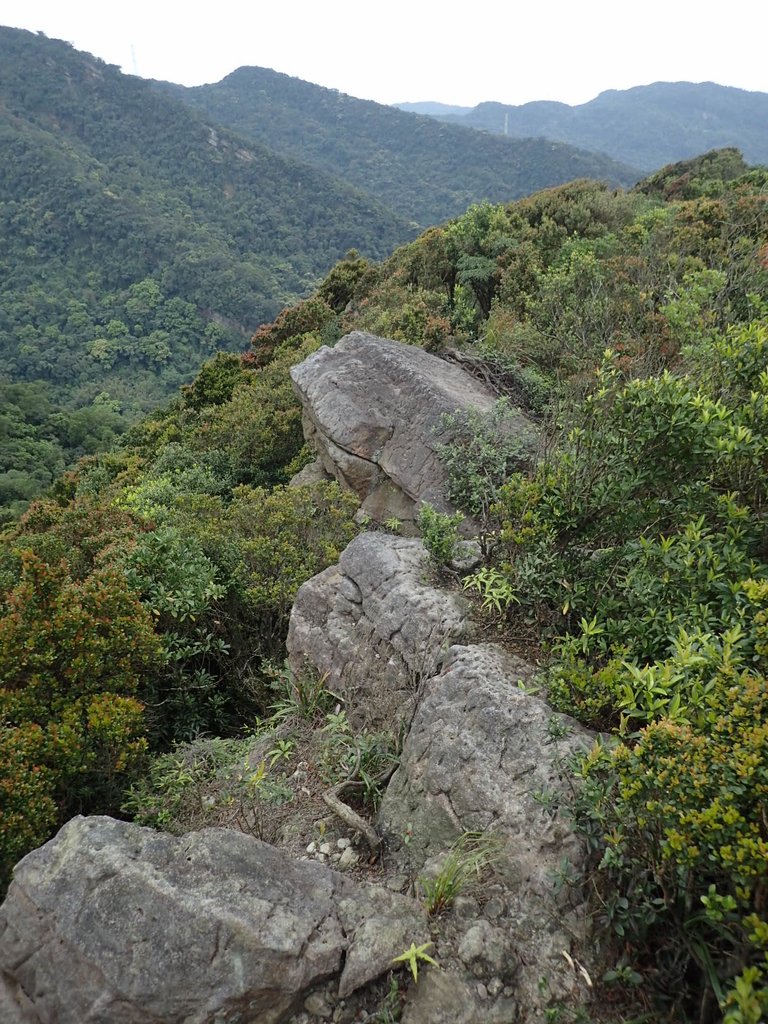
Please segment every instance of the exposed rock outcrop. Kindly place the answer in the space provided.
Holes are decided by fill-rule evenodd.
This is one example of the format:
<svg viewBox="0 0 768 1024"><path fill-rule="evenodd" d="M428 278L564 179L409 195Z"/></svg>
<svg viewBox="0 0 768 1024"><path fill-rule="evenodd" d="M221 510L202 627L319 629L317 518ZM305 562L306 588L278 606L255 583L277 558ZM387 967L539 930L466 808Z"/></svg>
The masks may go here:
<svg viewBox="0 0 768 1024"><path fill-rule="evenodd" d="M421 542L372 532L354 539L337 564L304 585L297 596L288 639L295 671L305 667L327 675L328 686L343 697L349 716L362 724L392 727L404 717L411 723L398 767L383 797L377 824L387 840L388 870L406 881L437 874L456 839L467 831L493 835L496 882L488 902L465 898L460 913L444 917L438 951L448 977L433 978L410 997L404 1020L462 1022L537 1020L553 1001L575 998L585 979L562 955L583 944L586 920L580 895L557 881L581 866L584 852L560 808L573 786L568 760L593 742L591 733L526 691L535 667L495 645L460 645L454 640L472 632L466 618L470 608L462 595L425 583L426 555Z"/></svg>
<svg viewBox="0 0 768 1024"><path fill-rule="evenodd" d="M397 770L382 801L379 818L394 847L390 854L411 872L430 874L438 870L448 848L464 832L487 832L499 840L494 866L502 879L492 925L478 907L457 933L459 959L470 972L479 966L481 975L502 976L505 984L513 982L517 1000L530 1010L556 996L568 996L581 979L568 970L561 951L569 951L574 939L583 940L584 923L580 897L556 881L582 865L584 850L559 810L572 785L569 758L591 745L592 735L572 719L554 712L545 702L524 692L516 683L530 680L532 667L495 646L456 646L447 653L439 672L426 682ZM509 977L492 959L507 947L516 952L502 957ZM548 978L548 992L540 992L540 978Z"/></svg>
<svg viewBox="0 0 768 1024"><path fill-rule="evenodd" d="M518 1005L509 995L490 1000L486 989L484 997L478 992L478 985L455 972L439 971L426 973L405 1008L401 1024L502 1024L508 1024L518 1019Z"/></svg>
<svg viewBox="0 0 768 1024"><path fill-rule="evenodd" d="M344 550L339 562L301 586L292 609L288 638L289 661L294 674L309 671L325 676L328 688L344 699L351 722L375 728L410 719L420 680L434 674L446 649L468 634L468 602L461 594L438 589L429 582L428 558L421 541L380 533L363 533Z"/></svg>
<svg viewBox="0 0 768 1024"><path fill-rule="evenodd" d="M505 874L524 893L551 889L551 876L566 855L578 858L580 848L554 809L563 796L568 757L590 745L592 736L573 720L555 713L544 701L528 694L516 684L528 682L533 672L531 665L493 645L455 646L448 652L441 667L425 685L402 755L381 807L380 820L393 835L402 835L408 822L413 830L408 855L417 868L444 849L464 831L491 830L515 838L504 856Z"/></svg>
<svg viewBox="0 0 768 1024"><path fill-rule="evenodd" d="M427 931L423 911L415 901L378 887L362 885L315 862L297 863L276 849L235 831L208 830L177 838L107 818L75 818L53 840L21 861L0 914L0 970L6 979L10 1005L25 1001L41 1024L210 1024L221 1022L272 1024L285 1019L312 985L336 975L340 995L346 995L390 968L392 959L413 941L425 942Z"/></svg>
<svg viewBox="0 0 768 1024"><path fill-rule="evenodd" d="M570 954L585 936L581 896L556 883L564 868L578 867L584 852L558 807L571 788L567 759L592 740L587 731L517 685L530 682L534 667L494 645L471 645L470 606L462 592L437 587L422 541L379 531L359 535L332 566L300 587L287 636L293 674L314 673L342 700L352 730L408 731L397 771L389 782L376 823L386 848L377 886L363 884L314 860L301 861L244 834L213 828L176 838L105 818L74 819L47 845L21 861L0 916L0 1018L18 1024L269 1024L335 1020L344 999L358 1000L357 1009L381 1006L387 987L375 981L409 945L432 938L441 969L425 966L407 993L403 1024L507 1024L542 1021L553 1003L577 998L587 972L575 970ZM330 474L357 493L371 517L381 522L394 515L411 526L421 500L447 510L445 474L438 456L439 444L450 439L441 416L461 409L491 410L496 397L458 367L418 349L355 331L331 349L323 348L291 372L304 404L304 430L320 456L302 480ZM442 869L456 839L469 831L492 836L494 866L481 891L469 887L429 931L422 903L407 897ZM522 412L510 417L524 463L532 454L538 431ZM311 803L310 774L315 770L312 742L292 778ZM368 868L344 838L347 867L362 873ZM263 737L253 750L257 761L265 758ZM320 843L320 855L330 856L331 843ZM358 833L372 827L358 818Z"/></svg>
<svg viewBox="0 0 768 1024"><path fill-rule="evenodd" d="M437 453L438 446L449 441L452 435L442 422L443 415L470 409L490 411L497 397L486 387L454 363L447 362L417 347L357 331L342 338L333 348L323 347L290 372L303 406L304 435L317 452L324 470L357 494L365 511L380 524L392 516L411 524L422 500L442 510L448 509L445 494L446 475ZM536 426L523 412L510 413L509 426L519 441L521 466L532 457L538 434Z"/></svg>

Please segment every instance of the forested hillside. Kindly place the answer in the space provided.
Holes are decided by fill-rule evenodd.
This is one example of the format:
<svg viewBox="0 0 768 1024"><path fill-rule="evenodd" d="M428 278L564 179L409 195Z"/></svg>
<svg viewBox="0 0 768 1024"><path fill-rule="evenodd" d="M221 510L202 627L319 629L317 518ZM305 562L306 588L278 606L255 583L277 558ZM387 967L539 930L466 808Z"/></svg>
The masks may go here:
<svg viewBox="0 0 768 1024"><path fill-rule="evenodd" d="M257 332L248 356L218 355L172 405L146 419L111 453L86 459L3 535L0 545L0 819L0 856L5 869L76 811L117 811L127 789L171 743L206 733L237 736L275 701L275 665L281 658L289 609L299 583L334 561L354 531L354 501L333 483L285 489L287 478L308 459L287 368L356 327L441 351L451 349L542 422L548 437L541 463L530 473L510 472L497 434L503 403L488 421L468 419L461 449L445 452L456 504L479 521L486 566L468 584L480 596L489 629L542 660L540 685L554 703L607 736L578 768L584 780L573 814L595 854L590 883L605 965L605 1014L639 1003L654 1020L760 1022L768 1009L765 900L768 780L765 698L768 539L765 486L768 443L768 171L744 169L729 150L671 168L626 194L583 180L504 206L480 204L375 264L353 255L334 268L316 293ZM166 758L125 806L161 826L182 806L186 783Z"/></svg>
<svg viewBox="0 0 768 1024"><path fill-rule="evenodd" d="M466 113L457 115L424 110L449 122L516 137L538 136L607 154L613 158L649 171L667 163L687 158L714 148L738 147L749 164L768 163L768 94L721 86L714 83L659 82L626 90L608 90L587 103L575 106L549 101L538 101L516 106L486 101Z"/></svg>
<svg viewBox="0 0 768 1024"><path fill-rule="evenodd" d="M507 201L577 177L591 177L627 186L641 175L631 167L569 145L547 143L539 139L505 139L486 137L368 101L364 101L263 68L242 67L218 83L190 89L159 84L209 116L257 142L294 159L304 160L375 196L422 228L459 214L473 201Z"/></svg>
<svg viewBox="0 0 768 1024"><path fill-rule="evenodd" d="M0 506L20 507L78 455L101 448L131 421L189 380L204 358L221 348L240 349L260 322L271 320L284 303L306 292L352 244L370 256L383 256L412 233L404 219L337 179L205 123L190 108L64 43L18 30L0 31L0 260L0 387L3 399L0 450Z"/></svg>
<svg viewBox="0 0 768 1024"><path fill-rule="evenodd" d="M78 456L103 449L131 423L191 378L201 361L218 349L239 350L256 327L315 285L332 264L351 248L378 259L427 225L484 198L504 199L584 173L628 183L634 175L609 161L560 146L482 139L470 131L448 128L257 69L242 69L210 92L151 86L63 43L20 30L0 28L0 232L4 241L0 290L0 517L19 511ZM240 136L217 122L228 124L241 127Z"/></svg>

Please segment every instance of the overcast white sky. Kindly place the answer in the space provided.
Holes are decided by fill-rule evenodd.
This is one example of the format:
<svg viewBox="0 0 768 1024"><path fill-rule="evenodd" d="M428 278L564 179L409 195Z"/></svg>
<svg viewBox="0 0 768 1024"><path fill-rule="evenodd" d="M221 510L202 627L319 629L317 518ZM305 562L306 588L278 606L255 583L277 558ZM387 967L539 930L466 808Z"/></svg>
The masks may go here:
<svg viewBox="0 0 768 1024"><path fill-rule="evenodd" d="M214 0L208 3L129 0L96 3L76 0L0 0L0 24L42 31L50 37L64 39L129 72L188 85L216 82L243 64L267 67L359 97L385 103L428 100L471 106L486 99L515 104L542 98L582 104L608 88L622 89L655 81L707 81L768 93L768 4L763 0L735 0L717 4L687 0L579 0L500 0L482 3L450 0L295 0Z"/></svg>

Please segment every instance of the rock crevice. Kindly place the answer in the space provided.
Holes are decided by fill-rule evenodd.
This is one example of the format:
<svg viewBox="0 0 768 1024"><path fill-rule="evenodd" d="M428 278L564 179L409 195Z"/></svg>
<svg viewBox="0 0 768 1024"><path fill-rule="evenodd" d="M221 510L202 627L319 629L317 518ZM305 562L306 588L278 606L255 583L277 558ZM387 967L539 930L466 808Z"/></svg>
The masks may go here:
<svg viewBox="0 0 768 1024"><path fill-rule="evenodd" d="M428 502L442 510L452 509L446 498L446 474L439 457L439 447L452 439L443 417L471 409L489 413L497 395L455 363L450 363L415 347L355 330L331 348L323 347L290 371L302 404L305 437L316 451L324 471L359 495L364 511L379 524L394 516L411 528L421 502ZM522 410L511 411L508 426L518 438L521 466L532 457L538 437L538 428Z"/></svg>

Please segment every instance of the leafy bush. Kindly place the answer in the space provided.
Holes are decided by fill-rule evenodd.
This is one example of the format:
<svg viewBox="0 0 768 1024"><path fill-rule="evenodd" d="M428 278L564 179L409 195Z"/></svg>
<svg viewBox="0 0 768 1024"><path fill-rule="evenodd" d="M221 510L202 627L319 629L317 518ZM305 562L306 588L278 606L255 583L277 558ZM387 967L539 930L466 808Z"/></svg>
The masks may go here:
<svg viewBox="0 0 768 1024"><path fill-rule="evenodd" d="M0 889L4 890L10 879L11 870L18 859L31 849L45 841L58 820L59 813L54 794L54 778L46 756L47 737L42 727L36 723L26 722L18 726L3 725L0 729Z"/></svg>
<svg viewBox="0 0 768 1024"><path fill-rule="evenodd" d="M458 540L458 527L465 518L460 512L450 515L437 511L431 504L424 502L420 507L417 517L417 524L421 532L423 543L436 566L441 567L446 565L452 560Z"/></svg>
<svg viewBox="0 0 768 1024"><path fill-rule="evenodd" d="M549 606L553 623L559 609L573 626L597 614L601 631L591 649L598 655L630 648L639 659L662 656L680 627L710 630L728 627L741 599L734 588L740 580L763 572L757 558L762 542L762 527L755 513L765 504L763 462L768 436L761 395L765 387L764 364L747 356L756 344L763 346L767 327L752 326L730 333L717 344L721 377L729 379L728 363L737 382L743 364L748 384L711 394L718 378L685 376L622 381L613 356L601 370L596 391L587 399L580 423L570 431L552 457L541 465L532 481L514 474L501 489L497 512L502 519L502 560L509 566L516 592L528 592L533 600Z"/></svg>
<svg viewBox="0 0 768 1024"><path fill-rule="evenodd" d="M18 583L4 595L0 625L0 781L3 826L0 830L0 874L4 882L13 863L29 847L44 840L54 824L84 809L95 811L112 809L116 798L143 761L147 745L143 705L136 698L144 674L158 666L161 651L149 616L116 569L98 566L82 580L73 579L66 562L47 564L29 551L20 554L21 571Z"/></svg>
<svg viewBox="0 0 768 1024"><path fill-rule="evenodd" d="M606 920L638 972L655 975L654 989L666 992L676 1015L691 1015L709 990L721 1005L733 1006L726 1020L749 1020L736 1014L739 1004L759 1004L763 1009L768 995L768 924L765 913L766 881L768 877L768 832L764 813L768 796L768 696L765 677L723 669L711 675L706 707L693 725L665 718L646 727L633 744L594 750L581 770L587 782L579 798L579 822L593 843L603 851L594 880L603 895Z"/></svg>
<svg viewBox="0 0 768 1024"><path fill-rule="evenodd" d="M216 567L204 553L195 538L173 526L162 526L156 530L142 534L123 564L127 581L152 616L160 636L163 656L163 668L144 680L142 694L152 710L151 716L156 742L169 737L177 740L186 739L213 727L226 728L225 710L232 697L218 685L228 648L216 618L216 607L227 592Z"/></svg>
<svg viewBox="0 0 768 1024"><path fill-rule="evenodd" d="M475 591L479 594L482 608L486 611L494 611L501 616L513 604L520 604L519 599L512 588L509 578L493 566L485 566L463 579L463 590Z"/></svg>
<svg viewBox="0 0 768 1024"><path fill-rule="evenodd" d="M252 631L250 642L263 656L272 657L280 652L294 598L299 586L335 561L358 531L352 519L359 503L353 494L344 491L335 483L319 483L311 486L275 488L271 491L243 486L236 489L220 523L209 521L201 538L208 550L218 550L221 563L227 567L230 592L236 594L250 618Z"/></svg>
<svg viewBox="0 0 768 1024"><path fill-rule="evenodd" d="M33 720L76 698L108 692L134 695L143 672L158 662L159 651L149 615L141 606L122 575L112 567L95 568L82 582L72 578L66 563L47 564L31 553L22 553L20 582L5 596L3 617L0 621L0 676L8 715Z"/></svg>
<svg viewBox="0 0 768 1024"><path fill-rule="evenodd" d="M236 386L246 381L248 376L243 367L241 357L230 353L220 352L212 359L204 363L191 384L182 389L183 403L186 407L198 410L209 406L222 405L230 400Z"/></svg>
<svg viewBox="0 0 768 1024"><path fill-rule="evenodd" d="M254 736L243 739L199 739L153 759L146 775L133 786L123 805L123 810L131 814L138 823L178 834L212 825L235 827L261 838L270 838L264 833L263 805L278 805L292 800L292 792L277 773L272 773L265 759L254 761L251 756L254 745Z"/></svg>
<svg viewBox="0 0 768 1024"><path fill-rule="evenodd" d="M490 412L484 413L475 409L442 416L439 430L450 433L451 441L439 445L438 454L447 471L448 481L448 497L457 507L478 520L481 530L481 541L487 545L496 525L491 512L498 502L501 486L511 473L519 469L527 462L530 437L525 421L511 406L507 399L499 399Z"/></svg>
<svg viewBox="0 0 768 1024"><path fill-rule="evenodd" d="M520 610L505 600L508 615L536 613L550 640L552 658L545 678L550 702L600 730L617 730L625 742L598 749L586 762L574 817L595 854L596 911L612 936L615 961L610 978L648 982L661 1012L673 1019L758 1021L768 1000L766 899L768 743L765 670L768 593L765 474L768 447L768 325L762 320L712 336L709 345L690 345L679 373L627 380L615 353L602 364L596 386L555 449L530 478L515 473L500 487L496 513L503 519L496 565L485 569L488 589L521 597Z"/></svg>

